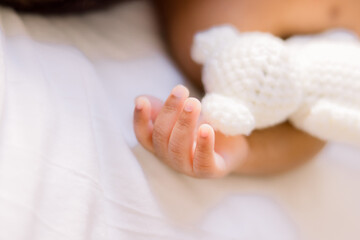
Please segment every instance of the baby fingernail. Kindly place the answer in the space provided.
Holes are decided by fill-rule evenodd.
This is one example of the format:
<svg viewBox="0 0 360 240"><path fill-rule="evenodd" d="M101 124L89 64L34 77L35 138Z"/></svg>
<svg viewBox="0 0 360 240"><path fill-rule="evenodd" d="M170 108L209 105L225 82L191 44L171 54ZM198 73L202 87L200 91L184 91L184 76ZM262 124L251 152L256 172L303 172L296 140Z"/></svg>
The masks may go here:
<svg viewBox="0 0 360 240"><path fill-rule="evenodd" d="M189 113L193 111L193 107L191 103L189 102L185 102L184 111Z"/></svg>
<svg viewBox="0 0 360 240"><path fill-rule="evenodd" d="M174 96L178 98L181 98L185 96L186 97L188 90L184 87L185 86L179 85L174 88L173 89L171 93Z"/></svg>
<svg viewBox="0 0 360 240"><path fill-rule="evenodd" d="M200 128L200 136L203 138L207 138L209 135L209 130L206 128L208 127L202 126Z"/></svg>
<svg viewBox="0 0 360 240"><path fill-rule="evenodd" d="M144 106L144 99L142 97L138 97L135 101L135 106L136 110L142 110Z"/></svg>

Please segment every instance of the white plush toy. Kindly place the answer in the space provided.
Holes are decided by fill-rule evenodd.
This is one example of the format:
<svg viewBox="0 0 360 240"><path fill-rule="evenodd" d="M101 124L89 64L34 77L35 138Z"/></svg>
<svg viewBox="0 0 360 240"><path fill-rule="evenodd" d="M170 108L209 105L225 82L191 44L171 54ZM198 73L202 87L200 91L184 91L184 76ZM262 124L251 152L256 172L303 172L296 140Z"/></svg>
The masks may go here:
<svg viewBox="0 0 360 240"><path fill-rule="evenodd" d="M192 57L197 62L203 64L203 81L206 93L202 101L204 118L215 128L228 135L249 134L254 130L273 126L289 119L296 127L322 139L341 141L360 145L360 44L357 38L349 33L334 31L314 36L294 37L285 41L270 34L257 32L249 33L239 33L234 27L226 25L213 28L207 31L196 34L192 51Z"/></svg>

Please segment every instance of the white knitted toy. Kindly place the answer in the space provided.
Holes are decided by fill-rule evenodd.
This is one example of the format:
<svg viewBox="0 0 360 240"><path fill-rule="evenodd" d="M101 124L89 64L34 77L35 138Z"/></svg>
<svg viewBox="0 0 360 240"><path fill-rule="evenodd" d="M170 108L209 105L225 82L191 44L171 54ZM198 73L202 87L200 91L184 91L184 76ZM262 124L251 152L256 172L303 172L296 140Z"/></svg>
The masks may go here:
<svg viewBox="0 0 360 240"><path fill-rule="evenodd" d="M203 78L206 94L202 101L203 113L205 119L216 129L228 135L250 134L252 130L269 127L280 123L288 119L298 128L325 140L334 140L360 144L360 43L353 35L331 32L309 37L294 37L285 41L270 34L257 32L249 33L240 33L233 27L227 25L213 28L207 31L196 34L192 51L192 57L197 62L203 64Z"/></svg>

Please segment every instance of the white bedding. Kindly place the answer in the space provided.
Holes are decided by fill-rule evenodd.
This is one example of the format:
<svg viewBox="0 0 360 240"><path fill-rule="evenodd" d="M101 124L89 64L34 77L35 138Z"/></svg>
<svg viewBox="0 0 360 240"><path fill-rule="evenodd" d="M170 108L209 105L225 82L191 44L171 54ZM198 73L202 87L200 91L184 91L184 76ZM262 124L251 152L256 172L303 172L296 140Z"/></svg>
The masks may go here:
<svg viewBox="0 0 360 240"><path fill-rule="evenodd" d="M42 17L34 15L20 15L7 8L0 8L1 40L1 71L0 84L5 90L0 96L3 101L0 126L0 240L94 239L98 240L127 239L279 239L358 239L360 235L360 151L347 146L332 143L311 163L293 172L273 178L249 178L233 176L218 180L197 180L175 173L137 145L131 122L134 96L145 93L164 98L175 84L186 82L166 54L158 33L151 7L144 0L120 4L112 9L86 15L58 17Z"/></svg>

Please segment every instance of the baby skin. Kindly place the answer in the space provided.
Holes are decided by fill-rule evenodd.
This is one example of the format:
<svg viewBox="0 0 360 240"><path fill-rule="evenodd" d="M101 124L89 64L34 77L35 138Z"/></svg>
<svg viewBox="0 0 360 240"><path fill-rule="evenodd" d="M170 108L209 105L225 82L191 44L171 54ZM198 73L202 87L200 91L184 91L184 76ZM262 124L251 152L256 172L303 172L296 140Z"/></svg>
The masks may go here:
<svg viewBox="0 0 360 240"><path fill-rule="evenodd" d="M288 123L264 130L253 132L249 137L241 135L226 136L216 131L208 124L201 121L201 103L195 98L189 97L189 91L183 86L179 85L174 88L164 103L159 99L149 96L141 96L136 99L134 113L134 128L136 136L141 145L156 156L167 165L177 171L192 177L203 178L219 178L231 173L236 173L256 175L267 175L284 171L299 165L309 159L309 154L313 154L324 144L320 141L316 142L308 141L308 136L300 131L294 130ZM297 131L295 135L292 131Z"/></svg>
<svg viewBox="0 0 360 240"><path fill-rule="evenodd" d="M203 178L212 178L221 177L231 172L235 171L237 167L243 163L248 153L248 145L244 137L240 135L236 137L226 137L220 133L216 133L210 125L200 122L201 103L195 98L189 97L189 92L184 86L178 85L172 91L164 104L156 98L142 96L136 99L136 104L134 114L134 128L138 141L148 150L153 153L166 164L178 171L189 176Z"/></svg>
<svg viewBox="0 0 360 240"><path fill-rule="evenodd" d="M177 86L172 91L168 98L164 103L158 99L148 96L141 96L137 98L134 113L134 128L138 140L145 148L153 153L166 164L177 171L193 177L204 178L212 178L221 177L231 173L238 173L252 175L267 175L282 172L295 167L313 158L324 146L324 142L296 129L286 122L270 128L253 131L250 136L241 136L228 137L215 131L212 127L201 120L201 104L197 99L189 98L189 91L184 86ZM359 14L360 2L349 0L327 0L319 2L298 0L291 1L281 0L261 0L257 1L247 0L176 0L172 1L160 0L153 0L161 21L163 34L171 54L181 70L185 73L192 82L201 89L201 67L193 62L190 56L190 50L194 34L213 26L229 23L235 26L241 31L260 31L269 32L280 37L287 37L293 35L319 32L334 28L347 28L360 34Z"/></svg>

